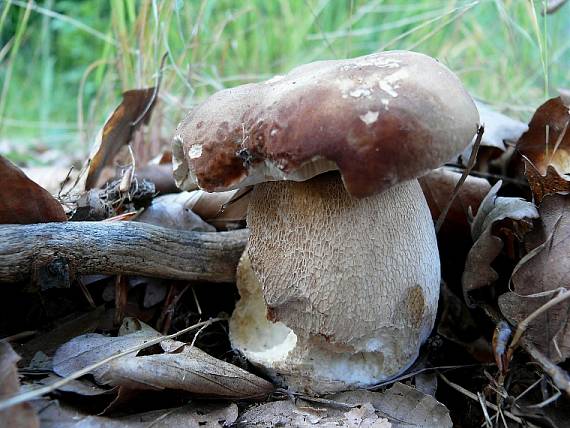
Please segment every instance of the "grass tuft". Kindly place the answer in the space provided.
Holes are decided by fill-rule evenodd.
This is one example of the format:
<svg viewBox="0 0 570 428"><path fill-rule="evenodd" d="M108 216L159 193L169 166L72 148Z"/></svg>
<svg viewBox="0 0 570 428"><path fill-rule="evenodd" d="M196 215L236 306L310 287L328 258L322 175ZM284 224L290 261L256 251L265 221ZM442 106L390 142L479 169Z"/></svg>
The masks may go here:
<svg viewBox="0 0 570 428"><path fill-rule="evenodd" d="M119 99L122 90L153 85L163 53L167 54L159 108L161 134L168 138L188 108L216 90L262 79L285 72L296 65L318 59L343 58L389 49L412 49L437 57L457 73L472 93L508 113L526 120L531 112L558 88L570 86L570 6L563 7L556 14L543 16L543 1L499 0L401 0L352 0L343 2L326 0L216 0L115 0L108 2L96 0L0 0L0 151L21 158L34 151L49 149L74 154L78 159L85 156L97 130Z"/></svg>

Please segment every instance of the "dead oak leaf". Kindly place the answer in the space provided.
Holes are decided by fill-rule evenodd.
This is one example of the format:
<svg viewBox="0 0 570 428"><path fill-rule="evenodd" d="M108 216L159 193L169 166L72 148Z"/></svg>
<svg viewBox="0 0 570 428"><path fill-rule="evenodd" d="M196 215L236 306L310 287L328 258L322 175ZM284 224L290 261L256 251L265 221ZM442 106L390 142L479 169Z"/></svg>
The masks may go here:
<svg viewBox="0 0 570 428"><path fill-rule="evenodd" d="M468 213L469 207L473 212L477 211L482 201L488 193L491 187L486 179L468 176L459 189L457 195L452 204L442 225L441 233L454 238L461 236L468 239L470 234L469 218ZM462 177L462 173L443 167L434 170L422 177L418 179L427 202L433 219L437 221L453 194L456 186Z"/></svg>
<svg viewBox="0 0 570 428"><path fill-rule="evenodd" d="M511 281L514 292L507 293L499 297L499 305L504 315L512 322L516 324L526 319L529 315L554 297L561 286L570 290L570 266L567 261L570 250L570 198L560 195L550 195L544 199L539 209L541 216L539 225L525 237L525 242L529 243L532 249L516 266L511 277ZM570 302L565 300L546 311L533 320L525 333L526 337L542 352L554 362L561 362L570 356Z"/></svg>
<svg viewBox="0 0 570 428"><path fill-rule="evenodd" d="M522 134L528 130L528 126L524 123L496 111L488 105L480 101L474 100L479 113L480 119L480 123L484 126L485 131L482 137L478 154L478 164L483 159L493 159L499 156L508 149L504 142L516 142L520 138ZM475 137L470 145L464 150L460 156L461 163L466 166L468 160L469 160L475 139Z"/></svg>
<svg viewBox="0 0 570 428"><path fill-rule="evenodd" d="M501 238L494 233L494 226L505 220L511 220L511 227L526 224L530 228L530 219L538 218L539 214L534 204L520 198L496 196L502 184L499 180L491 189L482 202L471 226L471 232L474 243L467 257L462 278L462 283L465 299L469 306L475 305L469 294L475 290L492 285L498 279L498 275L491 265L494 260L502 251L504 244Z"/></svg>
<svg viewBox="0 0 570 428"><path fill-rule="evenodd" d="M525 165L525 173L536 201L540 203L546 195L560 192L565 193L570 192L570 181L564 176L570 172L570 132L569 128L570 120L570 107L561 96L549 100L538 108L530 121L528 131L522 135L517 144L517 149L523 158Z"/></svg>
<svg viewBox="0 0 570 428"><path fill-rule="evenodd" d="M94 187L104 167L110 164L123 145L127 144L131 139L133 132L144 123L148 123L156 100L156 88L151 88L130 90L123 93L123 99L120 105L114 111L106 122L98 137L97 145L93 154L90 158L87 176L85 183L85 189L88 190Z"/></svg>
<svg viewBox="0 0 570 428"><path fill-rule="evenodd" d="M311 401L300 398L295 401L277 401L253 406L240 415L237 426L258 427L275 427L279 426L314 427L380 428L399 427L451 427L452 423L448 409L433 397L425 394L412 387L396 382L391 388L381 393L362 390L349 391L327 396L320 400Z"/></svg>
<svg viewBox="0 0 570 428"><path fill-rule="evenodd" d="M7 342L0 341L0 399L19 393L20 387L16 363L21 359ZM11 427L34 428L39 427L39 421L35 412L32 408L29 403L22 403L2 411L0 411L0 427Z"/></svg>
<svg viewBox="0 0 570 428"><path fill-rule="evenodd" d="M2 185L0 189L0 224L28 224L50 222L59 222L68 220L61 205L50 193L30 179L15 165L0 155L0 182Z"/></svg>
<svg viewBox="0 0 570 428"><path fill-rule="evenodd" d="M120 357L96 369L91 372L98 383L108 385L118 386L129 389L151 389L160 390L167 389L182 390L202 396L239 399L246 399L266 396L273 391L273 384L238 367L215 358L195 347L171 339L160 342L164 352L141 356L134 353ZM127 319L119 331L125 335L117 337L108 337L98 334L88 334L76 337L59 348L53 359L53 369L56 374L64 377L113 355L160 337L160 333L140 321Z"/></svg>

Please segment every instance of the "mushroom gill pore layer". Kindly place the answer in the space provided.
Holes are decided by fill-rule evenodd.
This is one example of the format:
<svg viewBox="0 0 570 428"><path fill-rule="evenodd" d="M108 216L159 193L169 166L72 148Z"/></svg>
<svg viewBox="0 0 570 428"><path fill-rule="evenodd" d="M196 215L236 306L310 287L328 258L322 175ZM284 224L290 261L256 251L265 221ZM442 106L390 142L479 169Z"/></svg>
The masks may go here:
<svg viewBox="0 0 570 428"><path fill-rule="evenodd" d="M338 173L327 173L305 182L267 182L254 187L248 214L250 233L248 247L238 267L238 286L241 297L230 321L231 342L253 363L265 369L273 377L282 380L294 390L317 394L371 385L396 376L412 364L433 326L436 315L440 276L439 255L431 216L417 179L403 182L378 195L357 200L347 193Z"/></svg>

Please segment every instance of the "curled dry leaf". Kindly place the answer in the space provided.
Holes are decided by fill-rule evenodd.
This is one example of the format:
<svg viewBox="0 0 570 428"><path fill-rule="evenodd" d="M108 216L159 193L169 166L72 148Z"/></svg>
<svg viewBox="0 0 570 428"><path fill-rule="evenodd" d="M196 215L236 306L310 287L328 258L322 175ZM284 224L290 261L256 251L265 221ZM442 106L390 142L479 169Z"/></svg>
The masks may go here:
<svg viewBox="0 0 570 428"><path fill-rule="evenodd" d="M55 199L47 191L30 179L16 166L2 156L0 156L0 183L2 183L0 190L0 224L27 224L51 222L59 222L68 220L60 203Z"/></svg>
<svg viewBox="0 0 570 428"><path fill-rule="evenodd" d="M4 398L19 393L20 387L18 377L18 372L16 364L20 358L14 351L8 342L0 341L0 397ZM23 403L2 411L0 411L0 427L10 427L33 428L39 427L39 421L35 412L29 403Z"/></svg>
<svg viewBox="0 0 570 428"><path fill-rule="evenodd" d="M487 105L479 101L475 101L480 117L480 123L486 128L482 138L479 153L480 156L487 148L496 153L488 155L494 157L506 151L505 141L516 142L524 132L528 131L528 126L524 123L518 120L509 117L501 113L497 112ZM471 155L473 144L467 147L461 155L461 160L466 163Z"/></svg>
<svg viewBox="0 0 570 428"><path fill-rule="evenodd" d="M472 212L477 212L480 204L489 191L491 187L487 180L469 175L459 190L459 191L448 213L442 226L441 233L451 235L457 238L457 234L464 236L468 239L470 234L470 230L468 210L471 207ZM439 168L418 179L429 206L432 217L436 222L452 195L454 190L462 175L462 174L448 168Z"/></svg>
<svg viewBox="0 0 570 428"><path fill-rule="evenodd" d="M155 88L129 90L123 93L123 99L120 105L114 111L106 122L98 137L98 142L93 153L90 157L89 166L84 189L89 190L95 186L102 171L105 166L109 165L122 146L128 143L131 139L133 132L144 123L148 123L156 99Z"/></svg>
<svg viewBox="0 0 570 428"><path fill-rule="evenodd" d="M190 192L191 196L188 201L187 206L207 222L219 229L226 230L231 230L241 227L245 222L250 195L250 187L221 192L209 193L202 190L197 190Z"/></svg>
<svg viewBox="0 0 570 428"><path fill-rule="evenodd" d="M499 180L491 189L482 202L471 226L471 232L474 243L468 254L462 279L462 284L465 298L468 305L473 305L469 293L474 290L484 287L489 286L498 279L498 274L490 265L500 253L503 248L503 241L493 233L493 226L502 220L509 219L524 228L531 227L530 219L538 218L539 214L534 204L520 198L496 196L502 184Z"/></svg>
<svg viewBox="0 0 570 428"><path fill-rule="evenodd" d="M513 324L518 324L555 296L560 288L570 289L570 266L567 261L570 250L570 198L560 195L552 195L545 197L539 209L541 217L538 226L526 236L525 240L532 248L526 256L522 258L514 270L511 279L513 291L500 296L499 305L502 312ZM530 324L525 333L526 337L543 353L554 362L560 362L570 357L570 300L564 301L538 315Z"/></svg>
<svg viewBox="0 0 570 428"><path fill-rule="evenodd" d="M238 426L257 427L290 426L340 427L366 427L373 428L404 427L411 426L418 427L443 428L452 426L452 422L447 408L432 397L404 384L396 383L393 387L382 393L359 390L335 394L317 402L311 402L298 399L296 404L291 401L280 401L259 405L251 408L241 415L238 421Z"/></svg>
<svg viewBox="0 0 570 428"><path fill-rule="evenodd" d="M570 171L570 131L569 127L570 121L570 104L566 98L561 96L549 100L539 107L530 121L528 131L522 135L517 144L517 149L523 157L525 165L525 173L536 201L540 203L546 195L556 193L570 193L570 181L566 176Z"/></svg>
<svg viewBox="0 0 570 428"><path fill-rule="evenodd" d="M189 346L177 341L167 340L161 344L166 353L138 356L131 354L117 359L91 372L98 383L123 386L133 389L178 389L205 396L239 399L262 397L268 395L273 389L271 383L235 366L212 357L197 348ZM121 328L122 337L108 337L97 334L89 334L77 337L60 347L54 357L54 372L64 377L74 372L134 346L141 345L149 340L161 336L158 332L146 324L128 319Z"/></svg>
<svg viewBox="0 0 570 428"><path fill-rule="evenodd" d="M117 337L109 337L95 333L91 333L79 336L62 345L56 352L53 359L53 369L56 374L63 377L67 376L92 364L125 350L141 344L160 335L159 333L153 334L145 329L128 335ZM111 365L107 364L94 370L92 373L98 383L104 383L104 377Z"/></svg>
<svg viewBox="0 0 570 428"><path fill-rule="evenodd" d="M178 352L151 355L125 359L119 359L112 362L110 369L105 376L108 383L136 389L169 389L182 390L205 396L234 399L263 398L273 391L273 386L268 382L237 367L214 358L197 348L186 345Z"/></svg>
<svg viewBox="0 0 570 428"><path fill-rule="evenodd" d="M137 217L136 221L152 224L173 229L193 231L216 232L215 227L209 224L193 211L192 208L194 197L192 192L180 192L182 193L169 194L157 197L153 200L151 205Z"/></svg>

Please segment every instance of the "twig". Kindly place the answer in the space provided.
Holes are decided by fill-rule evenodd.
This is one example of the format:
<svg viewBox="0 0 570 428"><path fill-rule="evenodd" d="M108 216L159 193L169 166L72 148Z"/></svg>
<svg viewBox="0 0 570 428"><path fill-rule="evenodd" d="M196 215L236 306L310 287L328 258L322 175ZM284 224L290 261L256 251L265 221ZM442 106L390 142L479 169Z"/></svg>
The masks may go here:
<svg viewBox="0 0 570 428"><path fill-rule="evenodd" d="M207 324L203 326L195 333L190 345L190 348L193 348L197 339L200 334L208 325Z"/></svg>
<svg viewBox="0 0 570 428"><path fill-rule="evenodd" d="M488 428L492 428L492 422L489 415L485 401L483 394L480 392L478 392L477 395L478 398L484 415L485 420L485 424Z"/></svg>
<svg viewBox="0 0 570 428"><path fill-rule="evenodd" d="M529 340L524 337L520 338L520 345L529 355L542 369L545 373L549 375L552 380L557 387L565 392L570 398L570 377L567 372L552 362L533 345ZM486 304L481 304L481 306L484 311L491 320L496 323L504 319L502 317L494 308Z"/></svg>
<svg viewBox="0 0 570 428"><path fill-rule="evenodd" d="M475 401L479 402L480 401L478 396L459 385L452 382L448 379L441 373L437 372L444 382L457 391L461 393ZM503 412L507 417L516 422L523 425L523 420L520 418L507 411ZM486 400L485 401L486 406L494 410L495 412L500 408Z"/></svg>
<svg viewBox="0 0 570 428"><path fill-rule="evenodd" d="M537 317L551 308L556 305L569 298L570 298L570 293L566 288L561 288L558 295L534 311L523 320L518 325L510 345L508 353L509 359L521 338L531 322Z"/></svg>
<svg viewBox="0 0 570 428"><path fill-rule="evenodd" d="M473 145L470 157L467 166L463 172L461 177L457 183L449 200L447 204L441 213L436 223L435 227L436 233L438 233L456 197L459 193L459 190L465 181L467 177L470 173L475 164L477 155L482 139L484 132L484 126L482 125L478 127L475 141Z"/></svg>
<svg viewBox="0 0 570 428"><path fill-rule="evenodd" d="M82 280L81 277L76 278L76 280L79 287L87 301L91 308L95 309L96 305L92 296L89 290L85 285Z"/></svg>
<svg viewBox="0 0 570 428"><path fill-rule="evenodd" d="M570 377L567 372L552 362L529 341L525 338L521 338L521 346L542 369L545 373L549 375L552 380L557 387L562 390L570 397Z"/></svg>
<svg viewBox="0 0 570 428"><path fill-rule="evenodd" d="M171 339L197 328L217 322L226 320L226 318L213 318L209 320L195 324L170 335L162 336L149 340L142 344L134 346L119 353L106 358L100 361L75 372L64 378L54 383L44 387L39 388L9 397L0 401L0 412L11 407L39 397L54 391L74 380L93 371L94 370L119 358L157 344L165 340Z"/></svg>
<svg viewBox="0 0 570 428"><path fill-rule="evenodd" d="M61 195L63 191L63 189L65 185L68 181L73 170L74 170L74 166L72 165L69 169L63 181L61 181L60 186L56 199L61 200Z"/></svg>
<svg viewBox="0 0 570 428"><path fill-rule="evenodd" d="M422 373L430 371L447 370L465 368L475 367L479 367L486 364L468 364L469 365L453 365L445 366L429 367L425 367L416 371L404 374L393 379L368 387L367 390L373 391L379 389L383 387L415 376ZM487 364L488 365L496 365L494 364Z"/></svg>
<svg viewBox="0 0 570 428"><path fill-rule="evenodd" d="M500 180L504 182L524 187L528 187L528 182L525 180L520 180L511 178L504 175L480 171L470 171L469 175L475 177L483 178L487 179L496 180ZM456 163L446 163L444 166L445 168L455 172L462 173L466 168Z"/></svg>
<svg viewBox="0 0 570 428"><path fill-rule="evenodd" d="M360 404L351 404L329 399L316 397L307 396L302 394L296 393L291 393L291 395L305 401L316 404L320 404L332 408L347 411L356 408L360 406ZM375 411L392 422L398 422L399 424L412 425L412 424L403 420L390 415L381 410L376 408L376 406L373 406Z"/></svg>
<svg viewBox="0 0 570 428"><path fill-rule="evenodd" d="M194 287L191 288L191 289L196 307L197 309L198 315L202 316L202 311L201 306L197 297Z"/></svg>

